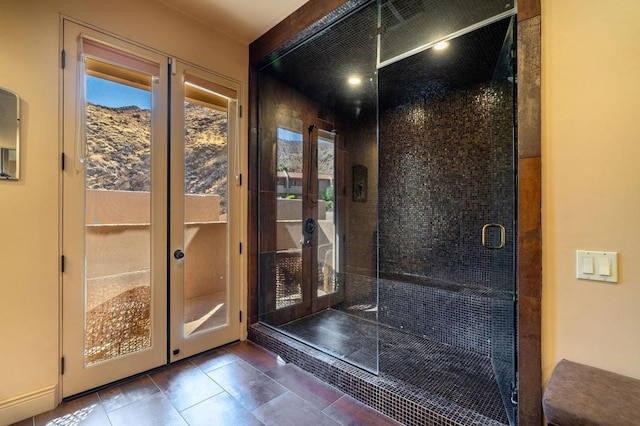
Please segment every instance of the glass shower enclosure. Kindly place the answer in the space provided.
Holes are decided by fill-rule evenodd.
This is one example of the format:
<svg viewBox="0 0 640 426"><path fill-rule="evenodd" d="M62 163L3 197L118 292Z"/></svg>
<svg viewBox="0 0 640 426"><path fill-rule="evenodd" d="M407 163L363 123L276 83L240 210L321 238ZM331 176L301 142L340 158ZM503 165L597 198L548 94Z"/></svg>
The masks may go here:
<svg viewBox="0 0 640 426"><path fill-rule="evenodd" d="M517 393L516 348L515 218L515 87L514 6L503 1L467 2L381 0L363 3L342 19L279 56L270 58L260 70L258 83L259 173L259 322L359 368L397 382L399 388L423 398L442 399L500 424L515 424Z"/></svg>

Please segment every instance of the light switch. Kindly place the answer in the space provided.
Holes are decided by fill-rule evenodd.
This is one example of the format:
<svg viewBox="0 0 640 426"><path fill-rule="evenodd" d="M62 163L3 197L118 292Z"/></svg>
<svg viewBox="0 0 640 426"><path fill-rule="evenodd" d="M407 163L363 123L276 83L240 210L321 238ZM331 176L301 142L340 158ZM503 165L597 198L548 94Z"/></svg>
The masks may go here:
<svg viewBox="0 0 640 426"><path fill-rule="evenodd" d="M618 275L617 252L590 251L582 250L576 250L576 278L587 280L600 281L614 283L618 283Z"/></svg>
<svg viewBox="0 0 640 426"><path fill-rule="evenodd" d="M582 272L585 274L594 274L594 261L593 257L585 257L583 258L582 267Z"/></svg>
<svg viewBox="0 0 640 426"><path fill-rule="evenodd" d="M598 268L598 274L604 276L610 276L611 274L611 259L607 257L599 257L598 259L599 263Z"/></svg>

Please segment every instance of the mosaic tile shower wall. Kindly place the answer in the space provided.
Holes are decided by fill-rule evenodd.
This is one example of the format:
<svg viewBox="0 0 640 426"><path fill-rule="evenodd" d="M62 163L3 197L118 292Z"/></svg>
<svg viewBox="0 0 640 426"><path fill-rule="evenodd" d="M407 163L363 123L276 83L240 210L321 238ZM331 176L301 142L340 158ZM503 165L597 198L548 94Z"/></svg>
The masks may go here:
<svg viewBox="0 0 640 426"><path fill-rule="evenodd" d="M484 224L507 222L510 226L513 215L512 198L506 194L513 194L513 178L501 179L512 174L511 164L512 148L512 115L500 113L511 108L506 97L492 89L488 83L469 88L453 91L390 109L380 114L379 168L385 172L380 175L379 194L380 270L384 273L419 276L466 285L488 288L494 286L496 265L492 252L481 245L481 231ZM502 265L504 275L512 272L511 265L504 261ZM512 233L507 232L507 243L513 241ZM510 136L500 138L495 135L496 131Z"/></svg>
<svg viewBox="0 0 640 426"><path fill-rule="evenodd" d="M379 279L379 320L381 324L388 325L427 339L464 349L489 357L491 353L491 300L487 291L456 286L446 285L437 286L434 282L428 285L412 282L384 279Z"/></svg>
<svg viewBox="0 0 640 426"><path fill-rule="evenodd" d="M379 318L381 323L427 338L488 356L492 355L492 344L503 345L496 333L513 336L513 322L506 318L492 318L498 312L492 298L512 289L514 256L512 250L513 194L511 98L508 94L509 87L498 88L487 83L434 96L389 109L380 114L379 168L385 172L380 174L379 189L380 276L379 289ZM505 223L507 248L503 250L489 250L482 246L482 226L488 223Z"/></svg>

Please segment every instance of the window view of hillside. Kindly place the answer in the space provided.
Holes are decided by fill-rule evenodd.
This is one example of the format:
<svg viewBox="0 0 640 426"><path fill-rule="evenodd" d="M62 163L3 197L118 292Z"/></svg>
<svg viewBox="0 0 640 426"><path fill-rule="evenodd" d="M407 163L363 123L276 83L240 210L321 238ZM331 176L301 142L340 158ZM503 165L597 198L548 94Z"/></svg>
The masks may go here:
<svg viewBox="0 0 640 426"><path fill-rule="evenodd" d="M87 76L85 186L86 221L85 226L85 311L85 361L88 365L138 351L151 345L151 322L152 216L152 145L151 76L145 76L147 84L116 82L117 78L106 79ZM223 101L214 105L201 100L184 103L184 176L185 250L190 253L184 263L184 329L186 335L226 324L226 269L228 262L224 250L211 257L211 249L227 243L227 202L228 120ZM173 154L182 149L177 140L171 142ZM156 179L166 179L166 171L160 171ZM112 66L108 70L125 73L119 68Z"/></svg>
<svg viewBox="0 0 640 426"><path fill-rule="evenodd" d="M135 106L111 107L88 103L87 111L87 189L95 189L146 192L150 192L150 110ZM185 163L189 165L185 179L185 194L215 194L221 197L221 214L226 213L227 157L227 113L196 104L185 103L186 137Z"/></svg>
<svg viewBox="0 0 640 426"><path fill-rule="evenodd" d="M185 162L188 166L185 172L185 194L215 194L220 196L220 214L227 214L227 166L228 162L227 143L227 112L214 109L204 106L189 103L185 103L185 126L186 130L185 147Z"/></svg>
<svg viewBox="0 0 640 426"><path fill-rule="evenodd" d="M85 233L85 361L88 365L138 351L151 346L151 235L149 222L151 217L150 189L151 181L151 91L100 78L88 76L87 81L85 188L86 223Z"/></svg>
<svg viewBox="0 0 640 426"><path fill-rule="evenodd" d="M150 192L150 110L140 108L136 106L116 107L109 107L88 103L87 111L87 189L134 191Z"/></svg>

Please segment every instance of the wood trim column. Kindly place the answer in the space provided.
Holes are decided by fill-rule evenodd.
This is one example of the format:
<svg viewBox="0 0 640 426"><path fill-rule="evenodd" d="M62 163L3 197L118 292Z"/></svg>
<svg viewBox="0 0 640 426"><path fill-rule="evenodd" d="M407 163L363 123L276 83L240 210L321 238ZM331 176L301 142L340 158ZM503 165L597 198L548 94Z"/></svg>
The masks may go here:
<svg viewBox="0 0 640 426"><path fill-rule="evenodd" d="M519 390L518 425L542 425L541 311L542 281L541 210L541 27L541 13L540 0L518 0L517 50L518 58L518 256L517 270L518 290L518 356Z"/></svg>

